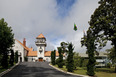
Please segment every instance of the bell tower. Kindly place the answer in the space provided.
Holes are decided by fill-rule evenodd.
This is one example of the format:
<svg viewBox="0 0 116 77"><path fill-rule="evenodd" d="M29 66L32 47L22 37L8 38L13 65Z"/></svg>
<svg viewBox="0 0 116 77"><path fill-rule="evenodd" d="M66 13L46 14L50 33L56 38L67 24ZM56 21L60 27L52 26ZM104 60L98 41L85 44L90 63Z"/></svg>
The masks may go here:
<svg viewBox="0 0 116 77"><path fill-rule="evenodd" d="M46 44L46 39L42 33L37 37L36 36L37 41L35 43L37 47L37 53L38 61L43 61L44 59L44 55Z"/></svg>

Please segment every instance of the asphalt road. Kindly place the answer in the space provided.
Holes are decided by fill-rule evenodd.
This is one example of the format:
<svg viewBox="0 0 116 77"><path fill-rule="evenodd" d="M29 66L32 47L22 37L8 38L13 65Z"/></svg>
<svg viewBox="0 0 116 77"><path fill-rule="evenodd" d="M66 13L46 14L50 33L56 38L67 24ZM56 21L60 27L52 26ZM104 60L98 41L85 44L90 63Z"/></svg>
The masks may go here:
<svg viewBox="0 0 116 77"><path fill-rule="evenodd" d="M1 77L79 77L81 76L76 76L63 73L64 72L57 71L57 70L50 66L49 65L47 62L23 62L21 63L9 72L3 76Z"/></svg>

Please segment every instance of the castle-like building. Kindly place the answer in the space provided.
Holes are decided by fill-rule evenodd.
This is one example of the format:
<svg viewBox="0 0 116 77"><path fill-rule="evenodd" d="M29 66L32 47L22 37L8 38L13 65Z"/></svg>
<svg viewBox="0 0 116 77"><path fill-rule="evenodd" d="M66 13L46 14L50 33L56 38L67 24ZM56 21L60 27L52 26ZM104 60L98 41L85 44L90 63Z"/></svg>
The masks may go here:
<svg viewBox="0 0 116 77"><path fill-rule="evenodd" d="M51 60L51 51L46 51L46 49L45 49L47 45L46 43L46 39L42 33L40 35L36 37L36 42L35 43L37 47L37 51L33 51L33 50L32 46L31 48L28 48L26 45L26 41L25 37L22 44L19 40L15 39L15 43L13 48L14 52L18 52L18 57L19 55L18 60L18 61L22 62L26 61L25 60L26 57L29 62L32 61L46 61L50 62ZM57 50L56 53L56 58L58 58L59 54Z"/></svg>

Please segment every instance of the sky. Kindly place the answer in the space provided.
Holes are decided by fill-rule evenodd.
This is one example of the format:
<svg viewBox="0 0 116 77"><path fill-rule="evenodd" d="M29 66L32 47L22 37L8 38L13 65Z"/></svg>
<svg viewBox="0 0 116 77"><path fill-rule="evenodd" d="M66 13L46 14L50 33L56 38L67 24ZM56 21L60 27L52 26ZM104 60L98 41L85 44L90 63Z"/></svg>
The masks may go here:
<svg viewBox="0 0 116 77"><path fill-rule="evenodd" d="M66 42L72 42L75 48L74 51L77 52L86 52L86 47L81 47L81 39L83 36L83 30L86 32L89 27L88 21L89 21L91 16L97 7L99 6L98 1L100 0L0 0L0 19L2 18L6 19L5 20L8 24L8 26L11 26L13 30L14 36L14 38L22 42L24 37L25 39L26 37L26 43L27 47L33 47L35 51L37 48L35 44L36 38L41 32L46 38L47 45L46 49L47 51L51 51L55 49L57 50L57 47L59 47L61 42L63 41ZM108 45L101 51L105 51L105 49L107 49L111 47L110 43L106 44ZM74 26L74 22L77 26L78 30L76 31L73 30Z"/></svg>

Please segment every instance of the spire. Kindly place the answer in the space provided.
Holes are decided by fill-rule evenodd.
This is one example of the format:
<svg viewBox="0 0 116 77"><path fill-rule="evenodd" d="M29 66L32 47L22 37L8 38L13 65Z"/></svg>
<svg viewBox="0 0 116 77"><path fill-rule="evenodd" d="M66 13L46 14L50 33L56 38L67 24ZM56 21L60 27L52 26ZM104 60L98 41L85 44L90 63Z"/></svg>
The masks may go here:
<svg viewBox="0 0 116 77"><path fill-rule="evenodd" d="M45 38L43 34L42 33L37 37L35 38Z"/></svg>

